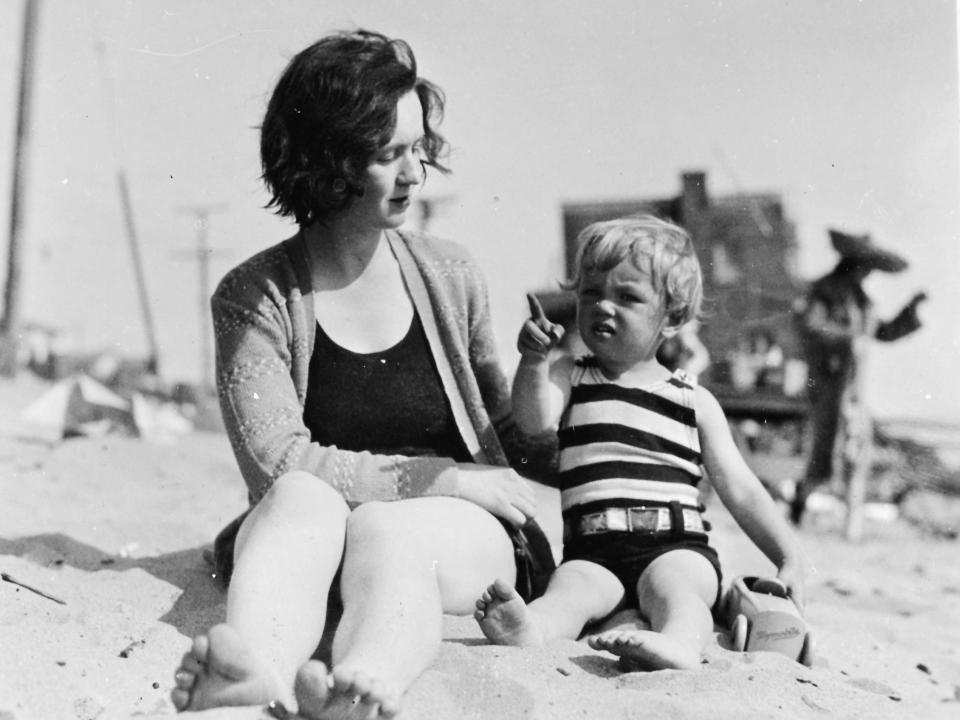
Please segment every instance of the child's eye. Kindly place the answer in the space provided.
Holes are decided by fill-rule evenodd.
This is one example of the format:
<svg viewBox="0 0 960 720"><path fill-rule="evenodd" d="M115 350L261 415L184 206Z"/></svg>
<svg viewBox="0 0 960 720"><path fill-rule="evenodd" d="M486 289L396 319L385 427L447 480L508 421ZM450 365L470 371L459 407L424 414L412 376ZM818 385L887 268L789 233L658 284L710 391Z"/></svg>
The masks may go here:
<svg viewBox="0 0 960 720"><path fill-rule="evenodd" d="M643 299L635 294L629 293L622 293L621 296L622 301L629 303L642 303Z"/></svg>

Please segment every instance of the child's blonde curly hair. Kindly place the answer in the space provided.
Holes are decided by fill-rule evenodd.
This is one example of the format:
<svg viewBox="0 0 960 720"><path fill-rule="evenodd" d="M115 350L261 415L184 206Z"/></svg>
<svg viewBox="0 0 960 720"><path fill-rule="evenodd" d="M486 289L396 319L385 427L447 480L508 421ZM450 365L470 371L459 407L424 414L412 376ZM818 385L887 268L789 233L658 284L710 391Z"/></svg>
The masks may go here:
<svg viewBox="0 0 960 720"><path fill-rule="evenodd" d="M585 272L606 272L629 258L638 269L650 273L652 286L662 295L670 323L679 326L700 318L703 294L702 272L690 236L682 227L650 215L639 215L592 223L578 235L578 249L575 266L577 274L562 286L566 289L577 289Z"/></svg>

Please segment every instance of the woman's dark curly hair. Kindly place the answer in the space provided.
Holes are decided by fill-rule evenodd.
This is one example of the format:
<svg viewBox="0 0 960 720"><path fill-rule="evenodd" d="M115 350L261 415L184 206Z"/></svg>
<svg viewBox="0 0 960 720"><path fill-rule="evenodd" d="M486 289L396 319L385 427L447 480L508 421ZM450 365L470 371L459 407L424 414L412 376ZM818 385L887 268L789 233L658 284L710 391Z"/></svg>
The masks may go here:
<svg viewBox="0 0 960 720"><path fill-rule="evenodd" d="M269 102L261 129L261 153L262 177L272 196L269 204L280 216L293 216L301 226L331 217L346 208L354 197L362 194L361 176L376 152L389 142L395 129L397 102L410 91L416 91L423 109L424 138L423 142L424 164L448 172L440 161L448 149L447 142L436 129L443 116L445 98L440 88L418 76L414 54L407 42L363 29L326 36L295 56L282 73Z"/></svg>

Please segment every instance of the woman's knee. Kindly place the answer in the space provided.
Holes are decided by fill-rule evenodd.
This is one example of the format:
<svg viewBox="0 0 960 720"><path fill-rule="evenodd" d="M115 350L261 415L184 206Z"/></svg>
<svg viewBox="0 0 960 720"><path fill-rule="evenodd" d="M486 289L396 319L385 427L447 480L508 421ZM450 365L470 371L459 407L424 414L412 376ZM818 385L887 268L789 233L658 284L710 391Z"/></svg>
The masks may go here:
<svg viewBox="0 0 960 720"><path fill-rule="evenodd" d="M405 559L463 557L472 556L483 557L489 554L501 554L512 559L513 554L512 545L500 522L486 511L465 501L451 498L422 498L390 502L368 502L356 508L347 519L347 550L363 548L364 553L382 556L398 556Z"/></svg>
<svg viewBox="0 0 960 720"><path fill-rule="evenodd" d="M410 548L405 542L398 542L398 538L406 541L410 540L410 533L403 516L402 508L395 502L391 503L374 501L362 504L353 510L346 519L346 534L348 546L355 548L359 546L379 551L388 551L392 548L399 551L404 547Z"/></svg>
<svg viewBox="0 0 960 720"><path fill-rule="evenodd" d="M301 518L312 523L321 522L328 524L345 524L349 511L346 502L336 489L313 474L303 471L291 471L277 478L258 506L264 510L282 515L288 522Z"/></svg>

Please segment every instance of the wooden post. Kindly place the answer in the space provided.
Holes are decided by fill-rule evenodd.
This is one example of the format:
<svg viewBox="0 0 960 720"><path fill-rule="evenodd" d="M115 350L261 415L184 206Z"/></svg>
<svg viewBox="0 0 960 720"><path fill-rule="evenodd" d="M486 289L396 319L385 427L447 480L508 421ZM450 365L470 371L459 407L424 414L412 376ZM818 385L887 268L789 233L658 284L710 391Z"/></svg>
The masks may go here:
<svg viewBox="0 0 960 720"><path fill-rule="evenodd" d="M122 205L128 240L130 245L138 291L148 345L148 368L152 374L159 374L159 352L154 323L147 292L142 260L125 173L122 169L117 172L117 179Z"/></svg>
<svg viewBox="0 0 960 720"><path fill-rule="evenodd" d="M16 129L12 175L10 226L3 316L0 320L0 375L11 377L16 374L19 339L20 309L21 250L22 216L21 211L29 130L31 96L37 22L40 0L26 0L24 12Z"/></svg>

